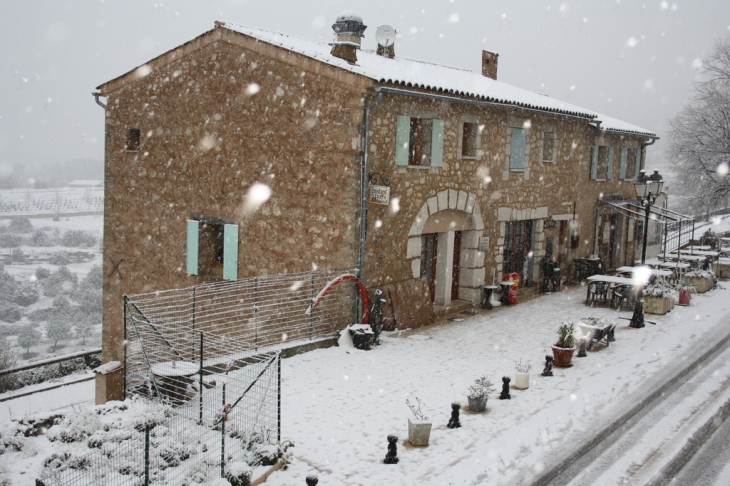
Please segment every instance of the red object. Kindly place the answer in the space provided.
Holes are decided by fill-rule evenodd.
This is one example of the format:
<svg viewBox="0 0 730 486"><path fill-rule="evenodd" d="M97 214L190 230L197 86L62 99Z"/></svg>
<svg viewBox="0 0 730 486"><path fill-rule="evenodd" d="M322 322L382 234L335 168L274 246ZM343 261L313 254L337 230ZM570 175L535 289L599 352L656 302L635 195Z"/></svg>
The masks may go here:
<svg viewBox="0 0 730 486"><path fill-rule="evenodd" d="M355 275L349 274L344 274L330 281L315 298L313 302L304 314L308 315L312 313L316 308L321 300L334 288L340 283L347 280L356 282L360 291L362 303L362 324L368 324L369 312L368 298L366 290L363 284Z"/></svg>
<svg viewBox="0 0 730 486"><path fill-rule="evenodd" d="M518 290L517 285L513 285L508 292L508 298L510 305L515 305L517 302Z"/></svg>
<svg viewBox="0 0 730 486"><path fill-rule="evenodd" d="M680 289L679 292L679 304L681 305L685 305L689 306L691 301L691 291L687 289Z"/></svg>

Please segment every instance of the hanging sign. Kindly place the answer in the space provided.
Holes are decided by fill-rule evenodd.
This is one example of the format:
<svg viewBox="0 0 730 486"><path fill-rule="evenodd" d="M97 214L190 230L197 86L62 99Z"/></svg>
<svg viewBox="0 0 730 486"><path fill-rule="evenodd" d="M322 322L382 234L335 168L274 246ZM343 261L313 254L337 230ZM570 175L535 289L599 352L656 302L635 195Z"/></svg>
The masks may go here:
<svg viewBox="0 0 730 486"><path fill-rule="evenodd" d="M376 204L389 205L390 187L384 186L372 185L370 189L370 202Z"/></svg>

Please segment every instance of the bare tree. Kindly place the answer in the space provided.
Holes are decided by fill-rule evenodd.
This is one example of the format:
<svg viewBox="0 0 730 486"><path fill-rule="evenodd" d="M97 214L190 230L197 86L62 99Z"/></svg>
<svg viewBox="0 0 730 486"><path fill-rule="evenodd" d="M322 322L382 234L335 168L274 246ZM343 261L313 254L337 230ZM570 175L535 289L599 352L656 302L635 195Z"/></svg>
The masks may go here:
<svg viewBox="0 0 730 486"><path fill-rule="evenodd" d="M671 120L669 159L674 174L680 182L678 192L685 197L691 207L705 209L726 205L730 194L730 178L728 174L730 166L730 37L717 41L712 52L703 62L704 79L694 85L695 94L678 115Z"/></svg>

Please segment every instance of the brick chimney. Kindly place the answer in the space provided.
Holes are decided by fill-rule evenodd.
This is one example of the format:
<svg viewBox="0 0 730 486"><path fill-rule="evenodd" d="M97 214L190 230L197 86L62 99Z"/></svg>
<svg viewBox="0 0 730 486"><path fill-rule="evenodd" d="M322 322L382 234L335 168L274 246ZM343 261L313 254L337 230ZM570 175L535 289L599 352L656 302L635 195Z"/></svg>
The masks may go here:
<svg viewBox="0 0 730 486"><path fill-rule="evenodd" d="M335 40L330 45L332 46L331 55L343 59L352 64L357 63L357 56L356 52L361 46L361 39L367 26L364 25L361 17L352 11L347 11L340 14L332 27L336 35Z"/></svg>
<svg viewBox="0 0 730 486"><path fill-rule="evenodd" d="M497 81L498 61L499 54L482 50L482 76L488 77Z"/></svg>

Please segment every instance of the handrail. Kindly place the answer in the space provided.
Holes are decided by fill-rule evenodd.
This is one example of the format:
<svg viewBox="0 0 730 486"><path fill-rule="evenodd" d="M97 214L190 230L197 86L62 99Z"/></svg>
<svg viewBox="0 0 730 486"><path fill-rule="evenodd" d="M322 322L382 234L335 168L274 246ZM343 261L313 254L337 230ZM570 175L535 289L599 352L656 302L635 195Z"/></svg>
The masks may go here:
<svg viewBox="0 0 730 486"><path fill-rule="evenodd" d="M0 377L10 374L52 364L69 360L81 357L84 357L96 354L100 354L103 350L100 348L96 348L91 350L78 352L39 361L29 364L3 370L0 371Z"/></svg>

